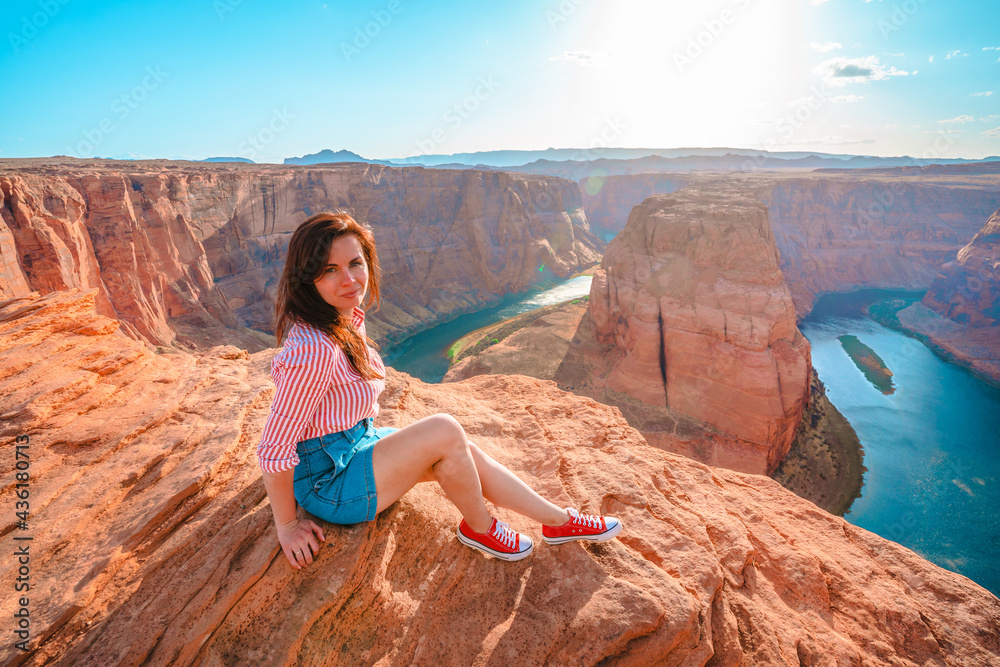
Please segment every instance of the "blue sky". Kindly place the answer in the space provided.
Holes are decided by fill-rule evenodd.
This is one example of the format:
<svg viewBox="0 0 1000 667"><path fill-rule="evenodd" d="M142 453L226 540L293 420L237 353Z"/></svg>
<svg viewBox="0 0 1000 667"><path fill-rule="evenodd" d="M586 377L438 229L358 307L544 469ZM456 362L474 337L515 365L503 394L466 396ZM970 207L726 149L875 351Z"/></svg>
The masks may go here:
<svg viewBox="0 0 1000 667"><path fill-rule="evenodd" d="M267 163L328 148L346 148L371 159L498 149L586 148L598 145L637 147L725 146L925 157L981 157L1000 154L1000 6L993 0L713 0L700 2L619 0L512 0L502 3L388 1L267 3L260 0L179 0L169 3L68 0L7 1L1 20L0 65L7 90L0 114L0 157L65 155L185 158L238 155Z"/></svg>

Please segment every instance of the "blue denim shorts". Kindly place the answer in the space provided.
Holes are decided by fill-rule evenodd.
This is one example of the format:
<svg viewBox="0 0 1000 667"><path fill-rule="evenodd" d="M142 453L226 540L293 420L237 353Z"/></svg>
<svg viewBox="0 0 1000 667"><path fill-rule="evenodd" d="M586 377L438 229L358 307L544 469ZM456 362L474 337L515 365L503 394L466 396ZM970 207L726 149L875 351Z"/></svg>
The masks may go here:
<svg viewBox="0 0 1000 667"><path fill-rule="evenodd" d="M376 516L377 498L372 458L374 444L381 438L399 429L389 427L375 428L371 417L361 420L351 428L298 442L296 446L300 462L295 468L293 489L296 500L310 514L335 524L351 524L373 520Z"/></svg>

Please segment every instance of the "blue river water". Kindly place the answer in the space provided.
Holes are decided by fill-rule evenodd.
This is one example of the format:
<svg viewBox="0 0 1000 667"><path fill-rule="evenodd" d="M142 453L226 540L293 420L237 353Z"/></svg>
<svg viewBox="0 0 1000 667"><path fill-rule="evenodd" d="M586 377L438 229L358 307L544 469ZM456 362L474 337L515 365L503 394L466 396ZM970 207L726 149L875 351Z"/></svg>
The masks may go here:
<svg viewBox="0 0 1000 667"><path fill-rule="evenodd" d="M1000 596L1000 520L996 511L1000 497L1000 390L960 367L943 360L920 341L880 325L860 311L859 304L887 296L886 292L867 290L845 295L825 295L799 327L812 345L812 362L825 386L830 400L855 428L864 449L864 488L845 518L852 523L901 544L942 567L962 574ZM844 350L836 336L851 333L877 353L892 372L896 392L887 396L869 383Z"/></svg>
<svg viewBox="0 0 1000 667"><path fill-rule="evenodd" d="M538 308L589 295L592 276L587 275L569 279L547 288L508 296L495 306L478 312L466 314L413 336L396 346L384 359L386 364L403 371L426 382L440 383L450 366L446 353L454 342L472 331Z"/></svg>

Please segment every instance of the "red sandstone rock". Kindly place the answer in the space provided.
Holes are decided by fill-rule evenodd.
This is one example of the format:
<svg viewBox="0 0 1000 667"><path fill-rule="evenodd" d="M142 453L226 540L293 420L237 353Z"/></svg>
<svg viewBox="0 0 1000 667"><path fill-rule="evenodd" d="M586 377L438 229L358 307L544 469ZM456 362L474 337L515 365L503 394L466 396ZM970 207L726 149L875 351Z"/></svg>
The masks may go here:
<svg viewBox="0 0 1000 667"><path fill-rule="evenodd" d="M955 260L944 264L922 301L924 305L961 324L976 327L1000 327L1000 210L997 210L969 243L959 251Z"/></svg>
<svg viewBox="0 0 1000 667"><path fill-rule="evenodd" d="M933 345L939 346L949 356L996 383L1000 383L1000 210L997 210L968 244L958 251L956 259L944 264L920 303L911 305L898 313L899 320L906 327L927 336Z"/></svg>
<svg viewBox="0 0 1000 667"><path fill-rule="evenodd" d="M589 311L598 340L615 344L621 358L611 362L606 386L654 406L665 406L708 423L759 447L747 447L745 470L763 473L773 471L788 450L808 395L810 347L795 325L795 311L780 269L765 207L749 198L702 193L689 189L674 194L653 196L632 210L628 225L610 244L592 284Z"/></svg>
<svg viewBox="0 0 1000 667"><path fill-rule="evenodd" d="M370 314L372 336L392 342L458 313L482 307L507 293L525 291L546 277L566 277L598 261L601 242L590 234L575 183L555 178L473 170L435 170L357 164L315 167L154 162L48 164L42 160L0 161L0 250L0 299L77 287L98 287L100 313L120 319L126 332L153 344L203 348L225 340L257 351L270 345L266 332L273 333L273 297L291 231L310 214L321 210L346 208L373 226L387 280L382 309Z"/></svg>
<svg viewBox="0 0 1000 667"><path fill-rule="evenodd" d="M280 552L254 452L274 390L265 372L275 349L251 355L228 345L200 353L155 354L118 331L116 322L95 313L96 291L67 291L0 303L0 439L10 444L15 434L30 436L32 653L22 655L8 640L0 649L5 664L105 665L274 664L429 664L782 665L786 664L983 665L1000 661L1000 600L965 578L932 565L908 550L823 512L765 477L716 469L649 447L616 409L558 390L552 383L518 376L482 376L454 384L428 385L390 369L378 424L400 426L442 410L458 417L472 440L556 502L618 515L626 526L619 539L599 545L538 546L532 557L516 564L499 562L463 546L454 537L459 515L435 485L420 485L369 524L348 527L326 526L327 541L312 567L294 572ZM0 468L5 490L13 486L14 458L3 457ZM498 515L537 537L539 527L501 510ZM14 580L14 559L0 559L0 579ZM9 524L0 541L6 554L13 552L15 529ZM11 619L17 600L5 594L0 615Z"/></svg>
<svg viewBox="0 0 1000 667"><path fill-rule="evenodd" d="M939 268L982 226L982 221L1000 206L1000 174L963 174L961 169L944 168L945 173L897 170L885 174L816 172L799 178L765 174L745 178L745 185L757 188L758 196L768 207L771 224L781 257L781 269L787 280L799 318L807 316L818 294L856 290L865 287L927 289Z"/></svg>

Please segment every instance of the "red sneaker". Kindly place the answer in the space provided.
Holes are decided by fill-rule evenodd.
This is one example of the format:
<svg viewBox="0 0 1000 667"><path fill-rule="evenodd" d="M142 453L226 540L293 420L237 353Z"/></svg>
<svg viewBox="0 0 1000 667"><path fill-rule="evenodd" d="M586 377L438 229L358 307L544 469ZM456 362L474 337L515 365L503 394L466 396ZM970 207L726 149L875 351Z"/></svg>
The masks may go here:
<svg viewBox="0 0 1000 667"><path fill-rule="evenodd" d="M553 526L543 525L542 529L544 541L549 544L559 544L575 540L606 541L612 539L621 532L622 523L616 518L580 514L575 508L565 508L571 517L567 523L561 526Z"/></svg>
<svg viewBox="0 0 1000 667"><path fill-rule="evenodd" d="M478 549L503 560L514 561L527 557L533 549L533 543L529 537L513 530L505 523L499 522L494 518L490 529L484 534L474 532L463 518L458 530L458 539L465 545Z"/></svg>

